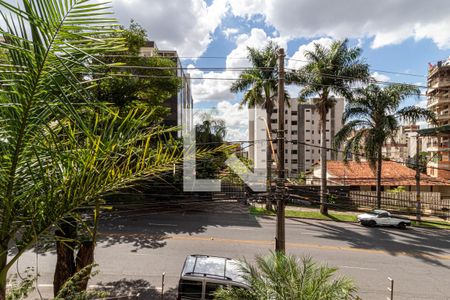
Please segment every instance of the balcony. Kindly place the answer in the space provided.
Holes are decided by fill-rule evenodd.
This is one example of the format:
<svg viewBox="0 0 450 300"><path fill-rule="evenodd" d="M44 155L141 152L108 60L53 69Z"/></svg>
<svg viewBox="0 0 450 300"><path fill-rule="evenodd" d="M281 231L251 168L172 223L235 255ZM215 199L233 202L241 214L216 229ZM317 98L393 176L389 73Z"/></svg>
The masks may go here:
<svg viewBox="0 0 450 300"><path fill-rule="evenodd" d="M427 107L429 108L433 108L437 106L445 105L449 105L450 103L450 97L443 97L436 96L429 98L427 103Z"/></svg>

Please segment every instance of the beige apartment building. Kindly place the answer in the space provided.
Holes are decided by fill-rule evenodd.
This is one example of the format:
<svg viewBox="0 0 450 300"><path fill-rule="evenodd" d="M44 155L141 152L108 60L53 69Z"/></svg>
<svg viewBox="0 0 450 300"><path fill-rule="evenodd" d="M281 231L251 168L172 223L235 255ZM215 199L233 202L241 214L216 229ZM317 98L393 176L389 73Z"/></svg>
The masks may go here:
<svg viewBox="0 0 450 300"><path fill-rule="evenodd" d="M438 124L423 132L428 135L426 143L426 151L429 153L430 161L427 166L427 174L433 177L439 177L445 179L450 179L450 93L450 58L444 61L440 61L435 65L430 65L428 73L428 88L427 93L428 99L427 108L434 111L437 117Z"/></svg>
<svg viewBox="0 0 450 300"><path fill-rule="evenodd" d="M320 162L320 155L321 151L320 146L320 117L312 101L305 103L299 103L297 99L289 99L290 105L285 105L285 137L286 141L285 148L285 166L287 173L287 177L297 177L300 173L311 171L314 164ZM327 147L331 149L334 136L342 127L342 118L344 107L344 99L338 98L335 107L331 109L327 116L327 122L326 137ZM278 111L275 109L272 115L271 122L273 139L276 140L276 131L278 127ZM249 122L249 134L250 140L254 139L256 131L262 128L255 128L254 122ZM327 156L328 160L342 159L342 156L333 151L328 151ZM254 160L254 148L249 146L249 159ZM275 155L277 150L276 143L273 144ZM275 162L272 167L276 168ZM277 159L274 156L273 160Z"/></svg>
<svg viewBox="0 0 450 300"><path fill-rule="evenodd" d="M409 125L404 125L400 127L395 136L394 139L390 140L386 143L384 145L382 149L382 156L396 162L405 163L416 155L416 146L417 132L420 128L420 125L411 124Z"/></svg>

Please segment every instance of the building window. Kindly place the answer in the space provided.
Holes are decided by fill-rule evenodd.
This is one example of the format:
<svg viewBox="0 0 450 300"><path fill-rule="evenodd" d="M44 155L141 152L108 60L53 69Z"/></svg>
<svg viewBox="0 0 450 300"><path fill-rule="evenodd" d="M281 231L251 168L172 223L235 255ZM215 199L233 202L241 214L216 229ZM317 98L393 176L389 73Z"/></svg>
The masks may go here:
<svg viewBox="0 0 450 300"><path fill-rule="evenodd" d="M312 149L311 153L314 154L314 149Z"/></svg>
<svg viewBox="0 0 450 300"><path fill-rule="evenodd" d="M310 142L311 141L307 139L306 142Z"/></svg>
<svg viewBox="0 0 450 300"><path fill-rule="evenodd" d="M273 113L277 113L277 109L273 109Z"/></svg>
<svg viewBox="0 0 450 300"><path fill-rule="evenodd" d="M311 110L307 109L306 108L305 112L311 112Z"/></svg>
<svg viewBox="0 0 450 300"><path fill-rule="evenodd" d="M291 124L293 125L297 125L298 124L297 121L292 121Z"/></svg>
<svg viewBox="0 0 450 300"><path fill-rule="evenodd" d="M297 111L293 111L290 113L294 116L298 115L297 114Z"/></svg>
<svg viewBox="0 0 450 300"><path fill-rule="evenodd" d="M297 135L297 131L292 131L291 134L293 135Z"/></svg>
<svg viewBox="0 0 450 300"><path fill-rule="evenodd" d="M288 163L288 159L285 159L285 163Z"/></svg>
<svg viewBox="0 0 450 300"><path fill-rule="evenodd" d="M292 162L292 164L297 164L298 162L298 160L297 159L293 159Z"/></svg>
<svg viewBox="0 0 450 300"><path fill-rule="evenodd" d="M306 152L310 152L310 149L306 149Z"/></svg>
<svg viewBox="0 0 450 300"><path fill-rule="evenodd" d="M292 150L292 154L294 155L298 153L297 150Z"/></svg>
<svg viewBox="0 0 450 300"><path fill-rule="evenodd" d="M306 120L306 122L312 122L310 120ZM314 121L311 123L314 124Z"/></svg>
<svg viewBox="0 0 450 300"><path fill-rule="evenodd" d="M312 130L312 134L314 134L314 130Z"/></svg>
<svg viewBox="0 0 450 300"><path fill-rule="evenodd" d="M308 160L307 158L306 162L310 162L309 158Z"/></svg>
<svg viewBox="0 0 450 300"><path fill-rule="evenodd" d="M277 119L271 119L271 123L277 123Z"/></svg>
<svg viewBox="0 0 450 300"><path fill-rule="evenodd" d="M310 130L306 130L306 132L310 132Z"/></svg>

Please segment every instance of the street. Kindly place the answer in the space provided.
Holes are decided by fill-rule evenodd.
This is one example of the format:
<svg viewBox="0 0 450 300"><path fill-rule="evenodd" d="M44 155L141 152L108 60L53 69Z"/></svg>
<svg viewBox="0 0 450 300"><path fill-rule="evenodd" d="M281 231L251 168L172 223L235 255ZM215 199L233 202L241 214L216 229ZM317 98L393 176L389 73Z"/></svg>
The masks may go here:
<svg viewBox="0 0 450 300"><path fill-rule="evenodd" d="M168 296L175 294L178 277L187 254L207 254L252 260L255 254L263 255L274 249L275 222L273 217L257 217L247 214L244 207L237 211L220 212L208 209L192 211L172 212L135 212L122 215L117 215L102 224L99 242L95 253L100 272L91 282L91 286L110 288L123 295L131 291L141 291L141 299L158 298L161 287L161 275L165 271L165 290ZM310 256L318 262L339 268L339 274L347 275L355 280L359 288L359 294L362 299L384 299L388 296L389 276L395 280L395 299L450 299L450 244L449 231L414 228L403 230L388 228L365 228L356 224L296 219L287 219L286 224L286 246L288 253L300 256ZM38 260L39 282L40 292L51 297L51 287L55 257L53 251L38 256L31 250L19 260L19 269L34 265Z"/></svg>

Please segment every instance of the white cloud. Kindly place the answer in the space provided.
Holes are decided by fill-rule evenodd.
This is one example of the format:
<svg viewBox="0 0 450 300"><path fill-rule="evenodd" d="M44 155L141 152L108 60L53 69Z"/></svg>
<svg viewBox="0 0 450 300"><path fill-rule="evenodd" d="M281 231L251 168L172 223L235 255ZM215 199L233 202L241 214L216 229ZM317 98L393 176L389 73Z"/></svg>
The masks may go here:
<svg viewBox="0 0 450 300"><path fill-rule="evenodd" d="M386 82L390 81L391 78L388 76L387 75L376 72L375 72L371 74L371 77L375 79L377 81L382 82Z"/></svg>
<svg viewBox="0 0 450 300"><path fill-rule="evenodd" d="M198 103L202 101L212 101L231 100L236 96L230 92L230 88L234 80L225 80L228 79L238 78L241 71L235 68L245 68L251 66L250 61L246 59L248 52L247 47L263 48L269 41L275 41L282 47L286 47L286 42L284 39L277 37L273 38L267 35L264 30L257 28L253 28L249 34L241 34L236 37L236 48L231 51L228 55L225 63L227 70L222 72L205 72L198 69L190 70L191 77L196 78L217 78L221 80L213 80L209 79L201 80L196 79L192 80L191 88L193 92L194 101ZM189 68L193 68L194 66L190 64Z"/></svg>
<svg viewBox="0 0 450 300"><path fill-rule="evenodd" d="M126 24L133 18L147 30L150 40L154 40L161 49L176 49L181 56L200 56L206 49L212 40L212 35L216 29L221 23L222 19L228 10L227 0L215 0L208 6L204 0L172 0L168 1L164 0L113 0L113 6L114 10L121 23Z"/></svg>
<svg viewBox="0 0 450 300"><path fill-rule="evenodd" d="M319 0L315 1L307 0L229 0L232 13L238 16L249 18L256 15L264 15L267 22L276 28L282 36L314 38L320 36L329 36L335 38L354 37L352 38L371 37L375 38L371 47L377 48L392 44L398 44L408 38L420 39L429 38L441 49L450 48L450 15L448 11L450 4L447 0L412 1L408 0L384 0L372 1L350 0L343 1L329 0Z"/></svg>
<svg viewBox="0 0 450 300"><path fill-rule="evenodd" d="M222 31L225 36L228 39L232 39L238 32L239 34L239 29L237 28L227 28Z"/></svg>
<svg viewBox="0 0 450 300"><path fill-rule="evenodd" d="M333 40L329 38L319 38L321 39L314 40L307 44L301 45L298 49L292 56L288 63L287 67L291 69L298 69L305 65L306 65L305 51L310 51L314 50L314 46L315 44L319 44L326 47L331 45L331 44Z"/></svg>
<svg viewBox="0 0 450 300"><path fill-rule="evenodd" d="M228 79L236 77L235 73L230 71L218 72L205 72L201 70L197 69L190 69L195 68L192 64L187 67L190 68L189 72L192 78L191 84L191 88L193 95L194 103L205 101L213 101L230 100L234 99L234 94L230 93L230 88L233 81ZM204 79L195 79L197 78L206 78Z"/></svg>
<svg viewBox="0 0 450 300"><path fill-rule="evenodd" d="M194 116L195 122L199 124L199 117L201 113L205 112L209 114L215 119L221 119L225 121L227 133L226 140L231 141L244 141L248 140L248 114L249 116L248 110L244 106L242 109L238 103L232 103L228 101L220 101L215 108L211 109L195 109L196 112Z"/></svg>
<svg viewBox="0 0 450 300"><path fill-rule="evenodd" d="M223 119L226 121L227 131L227 135L226 139L230 141L241 141L248 140L248 123L249 125L248 116L248 110L245 108L240 108L240 106L237 102L233 104L227 101L222 101L217 104L218 117Z"/></svg>
<svg viewBox="0 0 450 300"><path fill-rule="evenodd" d="M261 8L263 8L265 4L266 0L229 0L232 12L235 16L238 16L246 18L253 16L256 12L261 11Z"/></svg>

